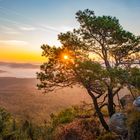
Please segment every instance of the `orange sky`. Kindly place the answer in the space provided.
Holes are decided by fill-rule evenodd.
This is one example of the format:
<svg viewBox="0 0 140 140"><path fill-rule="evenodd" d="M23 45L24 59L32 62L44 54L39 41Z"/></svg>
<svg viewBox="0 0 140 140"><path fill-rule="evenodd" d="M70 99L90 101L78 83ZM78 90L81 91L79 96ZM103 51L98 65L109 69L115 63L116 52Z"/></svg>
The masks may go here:
<svg viewBox="0 0 140 140"><path fill-rule="evenodd" d="M37 51L35 50L26 49L23 47L24 48L20 47L12 47L11 49L11 46L7 46L5 47L1 47L0 52L0 61L20 62L35 62L40 63L44 61L45 59L45 58L41 56L41 49Z"/></svg>
<svg viewBox="0 0 140 140"><path fill-rule="evenodd" d="M41 57L41 51L40 47L42 44L46 44L60 46L60 42L57 39L57 35L61 32L71 31L74 27L75 28L79 27L79 25L75 18L75 14L78 10L82 9L86 9L88 8L95 11L95 15L99 16L104 15L116 16L119 20L121 25L127 30L137 35L140 35L140 27L139 29L140 21L139 15L140 7L140 1L138 0L130 1L132 0L124 1L121 0L117 1L108 0L104 1L93 0L81 1L69 1L63 0L58 2L57 0L42 0L38 1L32 0L27 0L21 1L17 0L11 1L13 0L0 0L0 61L17 62L43 62L45 58Z"/></svg>

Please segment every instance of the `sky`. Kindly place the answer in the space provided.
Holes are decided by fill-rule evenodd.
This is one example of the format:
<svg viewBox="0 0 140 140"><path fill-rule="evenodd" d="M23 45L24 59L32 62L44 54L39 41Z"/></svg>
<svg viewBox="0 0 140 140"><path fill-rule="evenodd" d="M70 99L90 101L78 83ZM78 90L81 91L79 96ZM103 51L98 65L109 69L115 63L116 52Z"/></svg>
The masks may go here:
<svg viewBox="0 0 140 140"><path fill-rule="evenodd" d="M74 29L72 28L77 28L79 24L77 22L75 18L75 13L79 10L89 9L93 10L97 16L106 15L115 16L119 19L122 26L127 30L137 35L140 35L140 0L0 0L0 62L10 63L40 63L45 60L41 57L41 51L40 46L43 44L55 45L59 46L61 45L57 39L57 35L61 32L65 32Z"/></svg>

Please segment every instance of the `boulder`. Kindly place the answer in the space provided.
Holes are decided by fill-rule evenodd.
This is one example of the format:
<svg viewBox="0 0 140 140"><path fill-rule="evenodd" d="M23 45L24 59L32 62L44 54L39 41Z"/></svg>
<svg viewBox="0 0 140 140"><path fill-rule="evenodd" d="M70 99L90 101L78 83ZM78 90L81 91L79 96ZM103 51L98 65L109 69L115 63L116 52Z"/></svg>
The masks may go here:
<svg viewBox="0 0 140 140"><path fill-rule="evenodd" d="M132 106L134 99L131 95L127 95L123 96L120 100L120 104L121 102L122 107L126 109L127 108L130 106Z"/></svg>
<svg viewBox="0 0 140 140"><path fill-rule="evenodd" d="M140 96L139 96L134 100L133 105L136 110L140 112Z"/></svg>
<svg viewBox="0 0 140 140"><path fill-rule="evenodd" d="M113 115L112 116L109 121L109 125L108 123L110 131L114 132L119 135L120 135L124 138L127 137L128 130L127 130L125 122L126 122L127 118L125 114L123 113L116 113Z"/></svg>

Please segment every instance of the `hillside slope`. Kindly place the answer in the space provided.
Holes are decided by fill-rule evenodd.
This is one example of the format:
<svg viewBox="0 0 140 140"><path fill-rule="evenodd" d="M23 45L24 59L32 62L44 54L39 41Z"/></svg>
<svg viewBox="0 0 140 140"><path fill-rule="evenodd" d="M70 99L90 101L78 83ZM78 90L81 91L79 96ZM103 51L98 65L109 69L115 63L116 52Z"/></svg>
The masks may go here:
<svg viewBox="0 0 140 140"><path fill-rule="evenodd" d="M63 89L53 93L43 94L39 91L37 90L36 85L38 81L36 79L30 78L17 78L1 77L0 80L0 106L4 107L5 108L11 113L15 116L21 118L26 118L31 119L35 121L39 121L47 120L50 114L72 105L78 104L82 101L90 102L90 100L89 96L85 93L84 89L79 88L77 87L73 88L69 88Z"/></svg>

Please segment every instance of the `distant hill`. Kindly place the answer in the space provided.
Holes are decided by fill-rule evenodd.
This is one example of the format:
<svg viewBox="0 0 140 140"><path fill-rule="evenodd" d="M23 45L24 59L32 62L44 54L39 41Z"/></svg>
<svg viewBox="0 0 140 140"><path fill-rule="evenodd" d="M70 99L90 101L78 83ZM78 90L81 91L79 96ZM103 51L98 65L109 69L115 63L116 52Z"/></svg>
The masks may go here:
<svg viewBox="0 0 140 140"><path fill-rule="evenodd" d="M79 104L83 101L90 102L90 100L89 96L85 93L84 89L78 88L80 87L62 89L54 93L43 94L39 91L37 90L36 85L38 81L36 79L32 78L24 78L6 77L0 77L0 106L4 107L5 108L15 116L19 118L26 119L26 118L31 119L34 121L40 122L48 119L48 118L50 114L72 105Z"/></svg>

